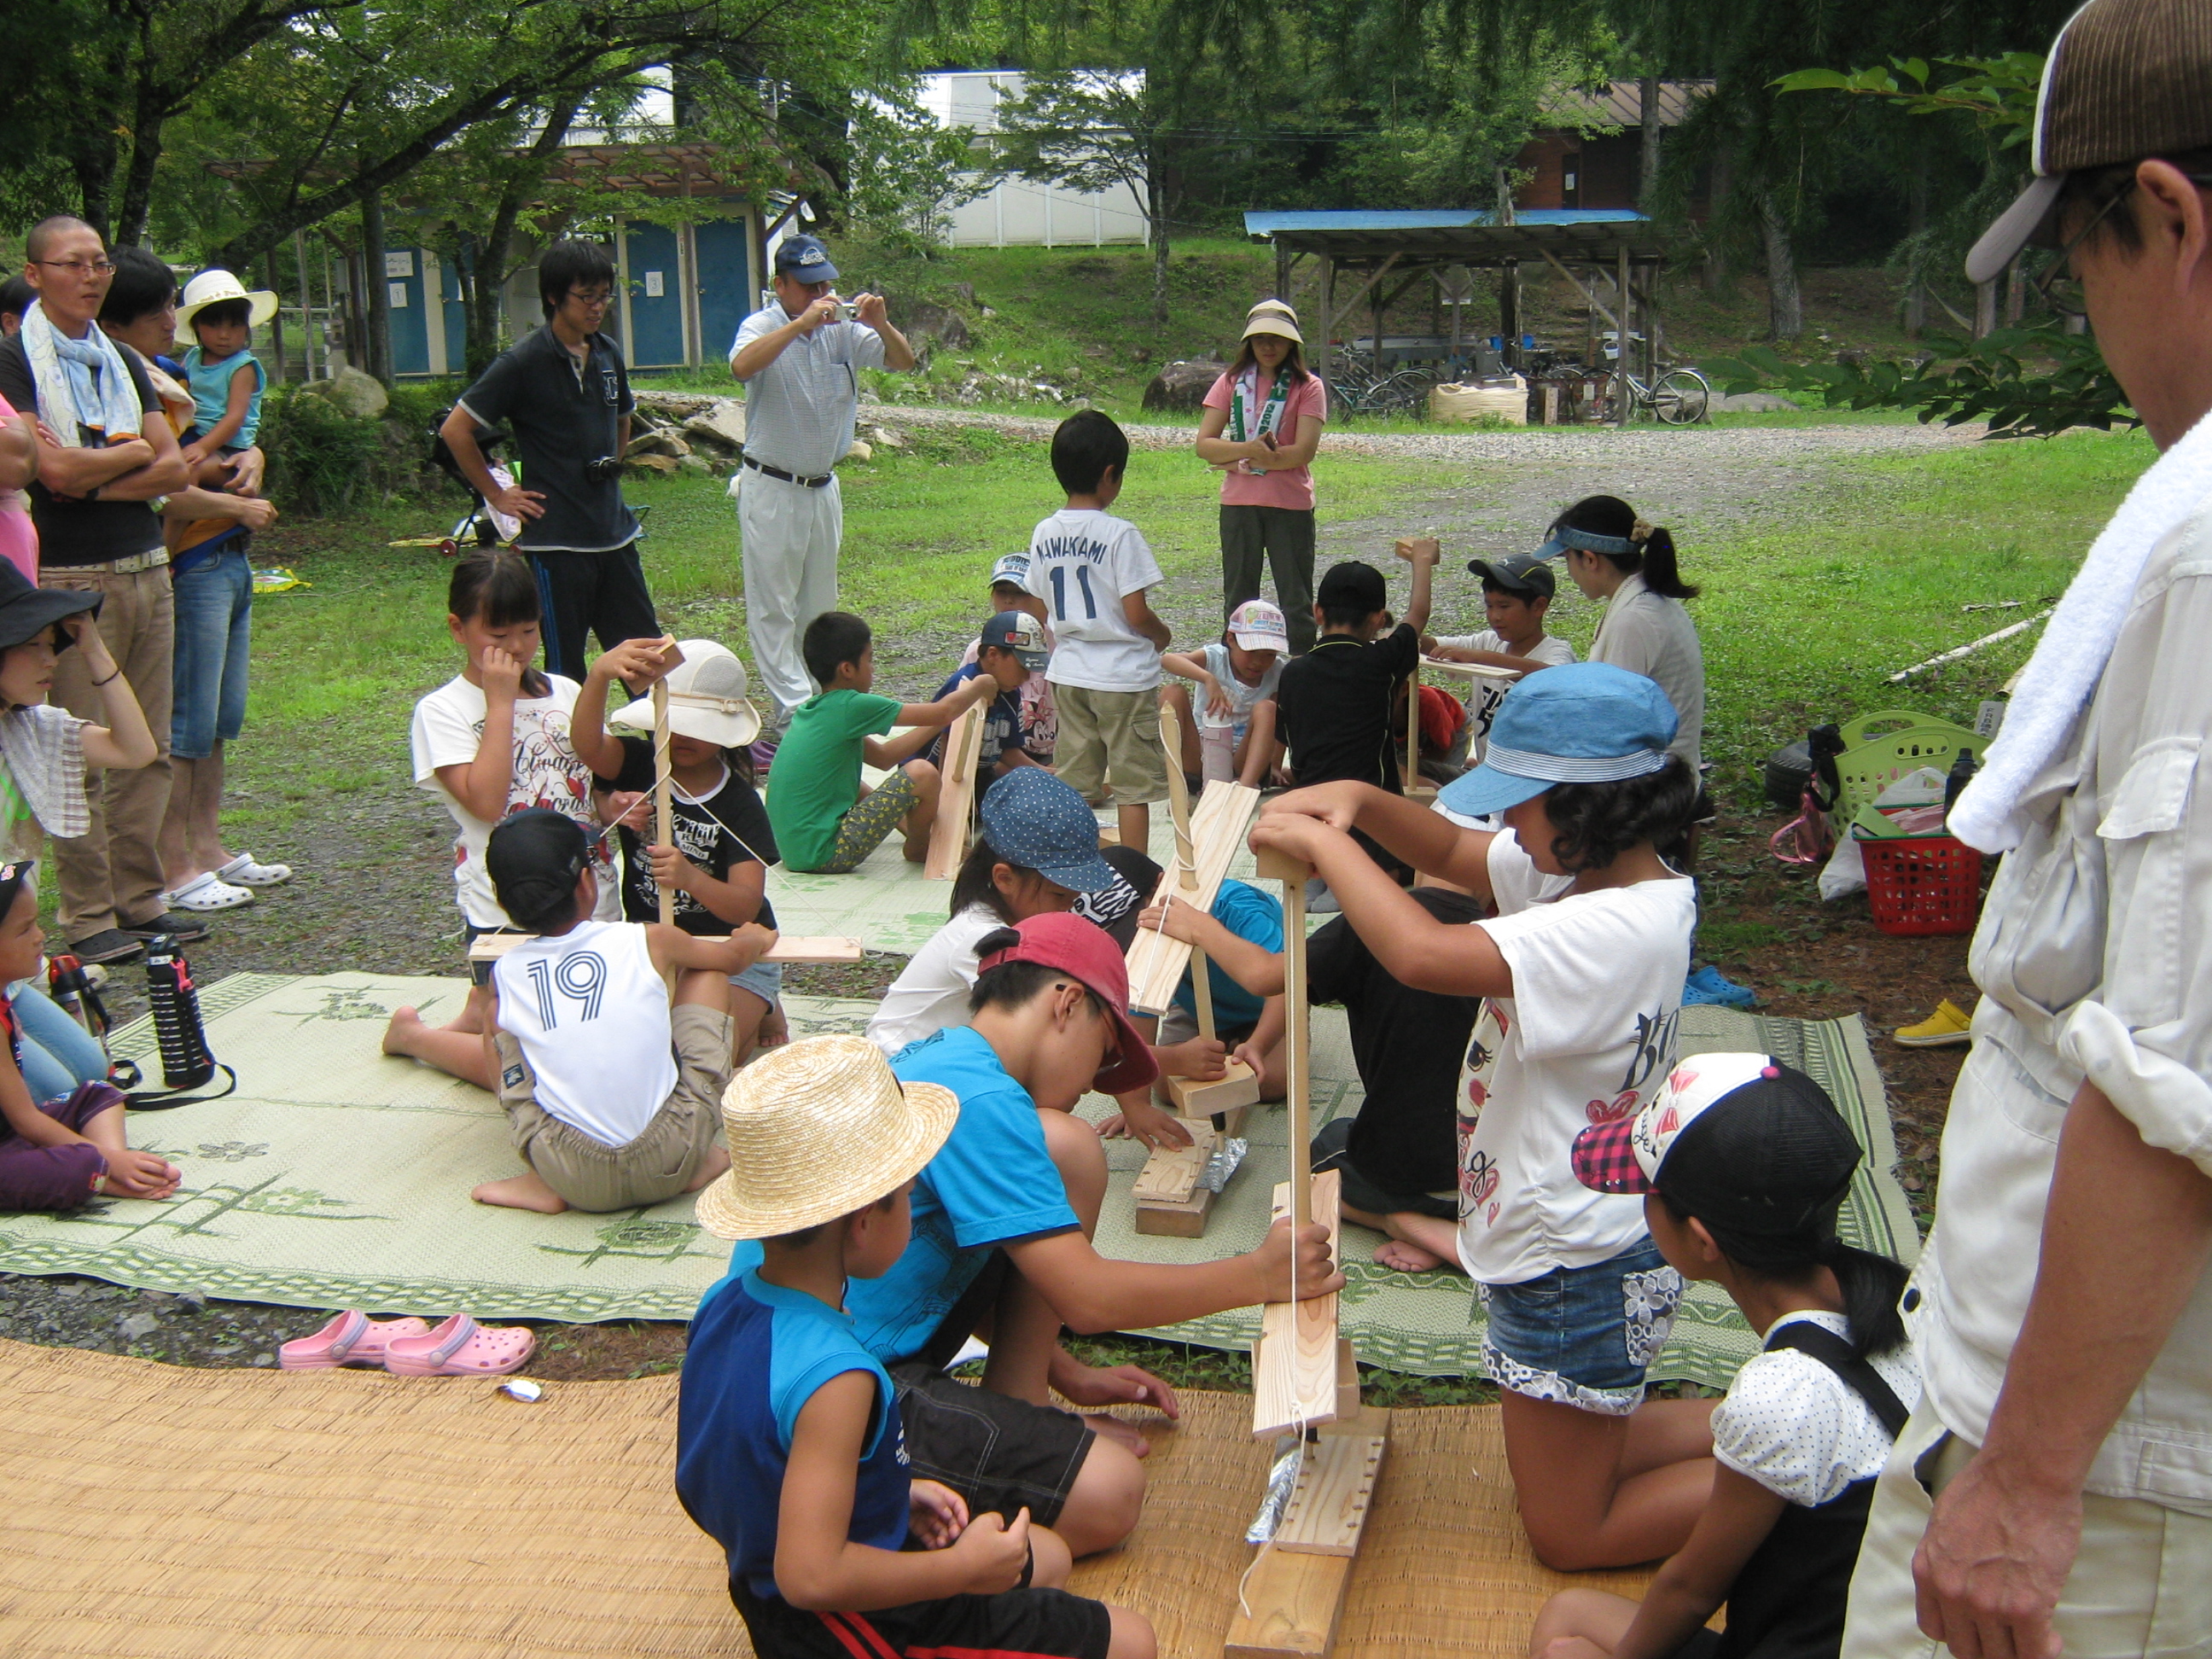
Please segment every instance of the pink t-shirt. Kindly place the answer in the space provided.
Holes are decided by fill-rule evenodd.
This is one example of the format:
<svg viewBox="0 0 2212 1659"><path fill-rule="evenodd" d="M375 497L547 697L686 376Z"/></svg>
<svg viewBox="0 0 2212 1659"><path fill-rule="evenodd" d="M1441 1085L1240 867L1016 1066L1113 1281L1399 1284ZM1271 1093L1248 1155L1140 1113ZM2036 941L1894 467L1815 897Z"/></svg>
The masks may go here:
<svg viewBox="0 0 2212 1659"><path fill-rule="evenodd" d="M39 542L26 494L21 490L0 490L0 556L13 563L34 586L39 580ZM17 412L3 399L0 399L0 425L12 422Z"/></svg>
<svg viewBox="0 0 2212 1659"><path fill-rule="evenodd" d="M1220 499L1223 505L1250 505L1307 511L1315 509L1316 495L1310 467L1250 473L1232 470L1224 473ZM1300 422L1305 416L1326 421L1326 402L1322 381L1310 373L1288 393L1274 434L1279 443L1288 445L1296 440ZM1273 386L1273 377L1263 373L1257 376L1255 397L1247 410L1248 438L1256 434L1257 423ZM1227 410L1232 407L1232 380L1226 373L1215 381L1203 400L1204 407ZM1233 437L1234 434L1225 428L1224 436Z"/></svg>

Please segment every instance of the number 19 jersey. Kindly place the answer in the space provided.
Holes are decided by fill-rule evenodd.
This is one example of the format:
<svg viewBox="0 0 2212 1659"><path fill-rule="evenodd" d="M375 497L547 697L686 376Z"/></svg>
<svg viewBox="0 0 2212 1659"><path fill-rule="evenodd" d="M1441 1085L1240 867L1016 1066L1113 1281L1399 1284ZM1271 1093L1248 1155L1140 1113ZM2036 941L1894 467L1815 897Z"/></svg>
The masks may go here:
<svg viewBox="0 0 2212 1659"><path fill-rule="evenodd" d="M1122 603L1126 596L1160 584L1164 574L1136 526L1100 509L1066 508L1042 521L1033 533L1026 587L1046 602L1054 647L1046 674L1049 683L1106 691L1137 691L1156 688L1160 681L1159 652L1128 624Z"/></svg>
<svg viewBox="0 0 2212 1659"><path fill-rule="evenodd" d="M493 969L499 1028L514 1036L535 1076L534 1098L546 1112L609 1147L625 1146L643 1132L678 1083L667 988L653 969L642 924L585 921L562 935L527 938L514 947Z"/></svg>

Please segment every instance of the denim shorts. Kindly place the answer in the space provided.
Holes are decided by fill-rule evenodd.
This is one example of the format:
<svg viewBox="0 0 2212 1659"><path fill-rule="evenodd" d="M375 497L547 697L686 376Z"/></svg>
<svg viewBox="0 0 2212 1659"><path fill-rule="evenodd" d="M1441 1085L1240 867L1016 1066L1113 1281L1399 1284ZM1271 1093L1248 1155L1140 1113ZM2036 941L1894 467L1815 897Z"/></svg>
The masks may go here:
<svg viewBox="0 0 2212 1659"><path fill-rule="evenodd" d="M781 963L757 961L741 972L729 976L729 981L734 988L744 990L757 997L772 1011L778 1006L783 971Z"/></svg>
<svg viewBox="0 0 2212 1659"><path fill-rule="evenodd" d="M1476 1292L1488 1315L1483 1356L1489 1375L1500 1387L1531 1398L1555 1401L1605 1415L1626 1415L1643 1401L1647 1370L1668 1339L1682 1293L1682 1280L1647 1237L1617 1256L1587 1267L1562 1267L1517 1285L1478 1285Z"/></svg>
<svg viewBox="0 0 2212 1659"><path fill-rule="evenodd" d="M178 759L210 757L216 742L235 739L241 731L246 710L252 591L252 568L246 552L234 545L226 547L173 578L174 635L170 751Z"/></svg>

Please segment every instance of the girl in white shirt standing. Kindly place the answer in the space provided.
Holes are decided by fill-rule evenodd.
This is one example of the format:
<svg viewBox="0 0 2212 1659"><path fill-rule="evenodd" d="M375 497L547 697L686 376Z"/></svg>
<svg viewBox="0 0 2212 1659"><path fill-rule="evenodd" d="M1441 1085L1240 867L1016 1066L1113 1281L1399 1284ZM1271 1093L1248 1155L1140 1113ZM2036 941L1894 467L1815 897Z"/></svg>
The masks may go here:
<svg viewBox="0 0 2212 1659"><path fill-rule="evenodd" d="M1705 698L1705 671L1698 634L1683 603L1701 591L1681 579L1671 532L1645 522L1629 504L1616 496L1592 495L1577 502L1559 515L1536 557L1564 557L1569 575L1585 597L1607 605L1588 660L1612 664L1656 680L1665 690L1678 718L1678 730L1670 748L1696 771L1699 766Z"/></svg>
<svg viewBox="0 0 2212 1659"><path fill-rule="evenodd" d="M1486 1315L1485 1364L1503 1391L1504 1441L1522 1518L1539 1559L1561 1571L1631 1565L1679 1548L1711 1489L1710 1401L1644 1400L1646 1373L1670 1330L1681 1284L1646 1234L1640 1204L1591 1192L1577 1180L1568 1154L1582 1127L1633 1115L1670 1071L1695 911L1692 884L1663 862L1654 843L1677 832L1698 792L1694 775L1668 747L1676 733L1673 709L1657 684L1610 665L1585 663L1550 667L1516 684L1499 704L1484 763L1444 789L1438 804L1468 817L1502 813L1502 832L1466 829L1423 805L1364 784L1341 781L1291 793L1266 807L1251 841L1308 861L1339 897L1346 920L1389 975L1413 988L1486 999L1460 1081L1458 1225L1413 1213L1388 1218L1393 1237L1437 1260L1456 1259L1476 1282ZM1496 903L1496 917L1471 924L1443 923L1399 888L1351 836L1355 828L1420 871Z"/></svg>
<svg viewBox="0 0 2212 1659"><path fill-rule="evenodd" d="M1589 1127L1577 1139L1572 1160L1579 1178L1595 1192L1642 1195L1653 1239L1684 1277L1721 1283L1765 1343L1741 1369L1711 1419L1717 1468L1711 1498L1686 1546L1663 1566L1642 1601L1580 1589L1556 1595L1539 1615L1530 1643L1531 1659L1832 1659L1841 1643L1848 1592L1876 1479L1922 1389L1898 1309L1907 1272L1897 1261L1842 1243L1836 1220L1862 1154L1855 1138L1818 1084L1764 1054L1712 1053L1682 1060L1656 1097L1635 1116ZM1724 1632L1703 1628L1723 1601L1729 1608Z"/></svg>

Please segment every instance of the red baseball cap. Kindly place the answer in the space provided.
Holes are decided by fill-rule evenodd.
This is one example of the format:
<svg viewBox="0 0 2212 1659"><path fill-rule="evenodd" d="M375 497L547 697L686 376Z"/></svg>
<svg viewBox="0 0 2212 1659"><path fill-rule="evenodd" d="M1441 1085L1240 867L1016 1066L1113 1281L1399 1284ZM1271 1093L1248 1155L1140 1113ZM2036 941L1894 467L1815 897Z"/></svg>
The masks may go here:
<svg viewBox="0 0 2212 1659"><path fill-rule="evenodd" d="M979 973L1009 962L1031 962L1060 971L1080 982L1106 1003L1115 1022L1116 1052L1108 1057L1093 1079L1093 1087L1102 1093L1117 1095L1152 1084L1159 1073L1150 1046L1127 1018L1128 987L1125 960L1111 937L1096 924L1070 912L1053 912L1031 917L1014 927L1021 943L980 957Z"/></svg>

